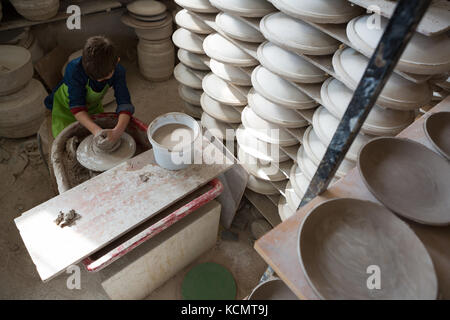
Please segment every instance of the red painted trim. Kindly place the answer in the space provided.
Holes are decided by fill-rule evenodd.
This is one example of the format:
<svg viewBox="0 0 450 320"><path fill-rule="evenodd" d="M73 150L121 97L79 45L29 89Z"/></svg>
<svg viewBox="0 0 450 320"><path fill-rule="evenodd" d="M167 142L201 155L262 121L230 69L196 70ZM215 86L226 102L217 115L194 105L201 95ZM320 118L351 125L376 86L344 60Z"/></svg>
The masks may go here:
<svg viewBox="0 0 450 320"><path fill-rule="evenodd" d="M131 123L139 130L147 132L149 126L137 118L131 117ZM107 112L105 113L96 114L92 115L93 120L94 119L99 118L116 118L118 117L117 113L110 112Z"/></svg>
<svg viewBox="0 0 450 320"><path fill-rule="evenodd" d="M71 113L74 115L80 112L85 111L87 112L88 109L84 106L80 107L70 108Z"/></svg>
<svg viewBox="0 0 450 320"><path fill-rule="evenodd" d="M109 265L129 252L141 244L155 236L175 223L206 204L220 195L224 188L222 183L216 178L207 183L213 188L172 213L124 243L120 245L95 261L89 258L89 257L82 261L86 268L90 272L97 272Z"/></svg>

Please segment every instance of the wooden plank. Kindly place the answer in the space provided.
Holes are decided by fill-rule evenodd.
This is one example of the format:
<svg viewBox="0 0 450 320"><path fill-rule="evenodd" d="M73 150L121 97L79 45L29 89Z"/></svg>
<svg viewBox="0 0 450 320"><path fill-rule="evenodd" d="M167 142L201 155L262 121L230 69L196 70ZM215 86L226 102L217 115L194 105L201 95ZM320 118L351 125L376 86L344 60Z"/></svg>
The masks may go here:
<svg viewBox="0 0 450 320"><path fill-rule="evenodd" d="M266 219L270 224L274 227L281 223L281 219L279 215L277 206L273 201L279 202L275 200L275 196L270 198L267 196L256 193L246 188L245 196L256 208Z"/></svg>
<svg viewBox="0 0 450 320"><path fill-rule="evenodd" d="M53 22L67 19L70 15L66 13L67 6L74 4L73 1L61 1L61 2L59 11L56 16L50 19L42 21L31 21L24 18L20 16L18 17L14 17L10 20L6 17L1 21L0 26L0 31L2 31L19 28L41 24ZM89 1L75 3L80 7L81 15L91 14L104 11L108 11L112 9L121 7L122 6L120 2L113 0L93 0Z"/></svg>
<svg viewBox="0 0 450 320"><path fill-rule="evenodd" d="M42 280L47 281L64 271L67 267L80 261L171 205L188 194L202 186L231 167L232 163L224 161L223 153L204 138L202 143L198 143L195 148L196 163L202 162L202 164L194 164L185 169L177 171L168 171L158 166L155 162L152 149L143 153L28 211L14 220ZM82 216L73 226L62 228L53 223L60 211L67 212L73 209ZM140 177L143 173L150 178L144 183Z"/></svg>
<svg viewBox="0 0 450 320"><path fill-rule="evenodd" d="M441 34L449 30L450 30L450 4L447 0L442 0L431 4L418 26L417 31L427 36L431 36ZM380 9L379 14L387 18L391 17L397 3L392 1L382 0L349 0L350 2L367 9L370 7L376 7Z"/></svg>
<svg viewBox="0 0 450 320"><path fill-rule="evenodd" d="M255 249L299 298L304 299L318 299L309 284L301 268L297 252L299 227L305 216L313 207L328 199L347 197L368 200L379 203L367 189L361 178L357 167L333 185L324 193L306 205L293 216L259 239L255 244ZM433 261L438 278L441 298L450 299L450 263L450 251L448 247L450 240L450 227L431 227L404 220L416 233L427 249ZM424 117L421 117L397 136L412 139L434 150L424 133L423 127ZM450 111L450 96L431 110L429 114L441 111Z"/></svg>

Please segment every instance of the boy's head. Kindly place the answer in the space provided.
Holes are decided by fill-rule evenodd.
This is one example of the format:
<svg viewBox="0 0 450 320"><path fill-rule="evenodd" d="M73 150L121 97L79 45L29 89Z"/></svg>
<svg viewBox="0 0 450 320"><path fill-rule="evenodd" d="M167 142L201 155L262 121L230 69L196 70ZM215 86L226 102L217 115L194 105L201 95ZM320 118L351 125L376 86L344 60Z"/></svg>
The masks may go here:
<svg viewBox="0 0 450 320"><path fill-rule="evenodd" d="M115 68L119 60L119 58L114 45L109 39L103 36L94 36L87 40L83 50L82 63L84 69L88 76L95 80L100 81L106 80L112 77Z"/></svg>

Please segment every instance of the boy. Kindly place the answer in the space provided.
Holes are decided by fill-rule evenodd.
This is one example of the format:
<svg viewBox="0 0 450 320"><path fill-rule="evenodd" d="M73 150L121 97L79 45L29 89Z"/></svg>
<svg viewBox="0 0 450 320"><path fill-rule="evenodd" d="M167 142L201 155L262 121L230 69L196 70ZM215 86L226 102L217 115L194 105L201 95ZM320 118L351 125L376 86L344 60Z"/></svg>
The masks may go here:
<svg viewBox="0 0 450 320"><path fill-rule="evenodd" d="M126 128L134 111L134 107L131 103L130 96L126 83L125 68L119 64L120 60L114 46L110 40L102 36L95 36L88 39L83 50L82 56L71 61L67 65L63 79L53 91L45 100L46 107L52 111L52 135L56 138L63 129L77 120L95 136L104 135L111 144L119 139ZM114 129L104 130L93 121L89 115L103 113L102 99L109 87L113 87L117 104L118 122Z"/></svg>

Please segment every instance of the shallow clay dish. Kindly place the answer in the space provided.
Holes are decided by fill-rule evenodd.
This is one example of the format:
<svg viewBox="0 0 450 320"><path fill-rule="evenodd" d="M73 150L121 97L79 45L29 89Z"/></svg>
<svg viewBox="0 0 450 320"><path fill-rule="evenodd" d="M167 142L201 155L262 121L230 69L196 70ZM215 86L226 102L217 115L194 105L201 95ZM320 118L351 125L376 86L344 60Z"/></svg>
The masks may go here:
<svg viewBox="0 0 450 320"><path fill-rule="evenodd" d="M358 160L358 167L364 182L376 198L388 208L401 216L419 223L437 226L450 225L450 163L438 154L418 143L410 140L384 137L372 140L361 149Z"/></svg>
<svg viewBox="0 0 450 320"><path fill-rule="evenodd" d="M295 211L292 211L289 206L285 197L281 196L280 195L278 206L278 210L281 221L285 221L286 220L295 214Z"/></svg>
<svg viewBox="0 0 450 320"><path fill-rule="evenodd" d="M175 67L174 72L174 76L177 81L186 86L196 89L202 89L202 81L205 76L207 73L207 71L194 70L186 66L182 63L180 63Z"/></svg>
<svg viewBox="0 0 450 320"><path fill-rule="evenodd" d="M219 77L227 81L237 85L244 86L251 86L251 76L250 78L251 71L247 71L243 68L220 62L214 59L210 59L210 68L213 73Z"/></svg>
<svg viewBox="0 0 450 320"><path fill-rule="evenodd" d="M396 299L436 299L438 291L437 279L433 263L425 247L409 226L384 207L372 202L355 199L343 198L325 201L311 210L304 219L299 229L298 242L298 253L301 266L309 283L316 294L322 299L336 300L341 299L349 300ZM370 275L374 272L371 266L377 266L381 273L381 289L369 289L367 284Z"/></svg>
<svg viewBox="0 0 450 320"><path fill-rule="evenodd" d="M195 14L185 9L183 9L177 13L175 17L175 21L177 25L190 31L195 33L204 34L211 34L214 30L209 26L201 19L199 18L199 14Z"/></svg>
<svg viewBox="0 0 450 320"><path fill-rule="evenodd" d="M324 145L328 146L331 141L338 126L340 121L329 112L321 105L315 112L313 116L313 124L315 132ZM345 157L352 161L356 161L358 153L362 146L366 144L372 137L367 135L362 134L358 134L355 139L353 143L347 153Z"/></svg>
<svg viewBox="0 0 450 320"><path fill-rule="evenodd" d="M264 36L260 32L260 31L238 17L224 12L220 12L216 17L215 21L217 25L224 33L232 38L243 41L248 42L260 43L265 40Z"/></svg>
<svg viewBox="0 0 450 320"><path fill-rule="evenodd" d="M292 160L288 160L280 163L275 163L263 162L255 157L245 152L242 148L238 148L238 158L242 166L250 173L260 179L267 181L274 181L272 182L283 181L289 178L282 172L289 170L293 164Z"/></svg>
<svg viewBox="0 0 450 320"><path fill-rule="evenodd" d="M433 114L426 119L424 123L424 128L427 136L432 143L435 148L448 160L450 160L450 112L439 112Z"/></svg>
<svg viewBox="0 0 450 320"><path fill-rule="evenodd" d="M180 84L178 87L178 92L182 100L194 105L199 106L201 105L200 99L203 92L203 90L199 90L193 89L184 85Z"/></svg>
<svg viewBox="0 0 450 320"><path fill-rule="evenodd" d="M185 101L184 102L184 109L185 113L193 117L193 118L200 119L202 115L203 111L201 107L191 104Z"/></svg>
<svg viewBox="0 0 450 320"><path fill-rule="evenodd" d="M377 104L384 107L400 110L413 110L425 105L431 100L432 92L428 83L416 84L394 73L392 73L381 93L377 100ZM348 88L355 90L367 66L369 59L351 48L341 48L334 53L332 63L336 73Z"/></svg>
<svg viewBox="0 0 450 320"><path fill-rule="evenodd" d="M401 57L396 67L399 70L416 74L438 74L446 72L450 70L450 38L446 34L430 37L416 32L410 40ZM367 25L371 25L370 19L374 16L366 15L364 16L356 17L347 24L347 36L354 46L358 49L365 55L370 57L375 49L388 23L388 19L381 17L381 28L375 28L369 29Z"/></svg>
<svg viewBox="0 0 450 320"><path fill-rule="evenodd" d="M252 88L249 92L248 97L248 103L251 108L257 115L266 120L287 128L294 128L303 127L308 125L308 123L299 113L294 110L285 108L285 107L275 104L268 100L258 93Z"/></svg>
<svg viewBox="0 0 450 320"><path fill-rule="evenodd" d="M133 138L128 133L123 133L121 137L121 142L119 148L110 153L106 153L94 151L93 146L93 135L90 135L81 142L77 149L77 159L79 163L87 169L99 172L106 171L131 158L132 158L136 150L136 144Z"/></svg>
<svg viewBox="0 0 450 320"><path fill-rule="evenodd" d="M316 55L326 55L334 53L339 46L340 42L315 28L300 20L291 17L281 12L266 15L260 22L260 29L266 39L288 50L298 53Z"/></svg>
<svg viewBox="0 0 450 320"><path fill-rule="evenodd" d="M211 4L222 11L237 15L237 16L250 17L261 17L271 12L276 10L268 1L254 0L210 0Z"/></svg>
<svg viewBox="0 0 450 320"><path fill-rule="evenodd" d="M236 135L237 141L240 147L246 152L263 161L270 162L281 162L289 160L289 156L285 152L281 150L279 145L275 144L271 144L261 140L251 134L251 131L245 128L241 125L236 131Z"/></svg>
<svg viewBox="0 0 450 320"><path fill-rule="evenodd" d="M219 10L213 6L212 6L208 0L174 0L176 4L190 11L202 13L217 13Z"/></svg>
<svg viewBox="0 0 450 320"><path fill-rule="evenodd" d="M212 117L205 112L202 113L201 120L201 125L207 129L213 135L218 138L222 140L235 141L235 130L233 126L224 122L218 120Z"/></svg>
<svg viewBox="0 0 450 320"><path fill-rule="evenodd" d="M306 192L309 185L309 182L301 171L298 165L299 164L294 164L291 169L289 179L292 187L299 198L302 198Z"/></svg>
<svg viewBox="0 0 450 320"><path fill-rule="evenodd" d="M304 145L303 145L298 149L297 156L297 163L301 172L302 172L308 183L311 182L312 179L318 167L307 155L305 151Z"/></svg>
<svg viewBox="0 0 450 320"><path fill-rule="evenodd" d="M291 211L296 212L299 205L302 199L302 198L299 197L292 186L292 183L289 181L286 186L285 192L285 196L289 207Z"/></svg>
<svg viewBox="0 0 450 320"><path fill-rule="evenodd" d="M314 100L302 92L286 80L272 72L262 66L259 66L254 69L251 76L252 84L256 91L267 99L286 108L295 109L309 109L318 105Z"/></svg>
<svg viewBox="0 0 450 320"><path fill-rule="evenodd" d="M247 188L257 193L265 195L274 195L279 194L279 192L269 181L265 181L256 177L251 174L249 174L249 178L247 184Z"/></svg>
<svg viewBox="0 0 450 320"><path fill-rule="evenodd" d="M257 53L258 59L265 68L278 75L290 81L302 83L316 83L324 81L328 76L326 73L313 65L300 56L276 45L270 42L266 42L258 47Z"/></svg>
<svg viewBox="0 0 450 320"><path fill-rule="evenodd" d="M206 63L209 61L209 57L205 55L198 54L187 51L183 49L179 49L177 53L178 59L184 64L189 67L193 69L200 70L209 70L209 68Z"/></svg>
<svg viewBox="0 0 450 320"><path fill-rule="evenodd" d="M258 65L258 61L244 51L240 48L218 33L214 33L206 37L203 43L204 50L209 57L218 61L240 67L246 67Z"/></svg>
<svg viewBox="0 0 450 320"><path fill-rule="evenodd" d="M203 78L202 85L203 89L209 96L218 101L222 103L234 106L245 106L247 103L247 95L250 87L245 87L235 86L227 82L221 78L212 73L210 73Z"/></svg>
<svg viewBox="0 0 450 320"><path fill-rule="evenodd" d="M272 0L273 5L281 11L296 18L318 23L327 23L338 24L347 22L352 18L362 13L364 11L359 7L345 0L313 0L315 1L307 0Z"/></svg>
<svg viewBox="0 0 450 320"><path fill-rule="evenodd" d="M193 53L201 54L205 54L203 47L203 42L206 36L196 34L188 30L183 28L179 28L173 33L172 38L174 44L178 47L186 50Z"/></svg>
<svg viewBox="0 0 450 320"><path fill-rule="evenodd" d="M414 111L403 111L384 108L374 105L362 127L362 131L368 134L377 135L389 135L394 136L401 132L405 128L414 121ZM321 97L324 107L334 116L339 119L341 119L345 112L353 96L353 92L349 89L341 82L333 78L328 78L323 84L321 88Z"/></svg>
<svg viewBox="0 0 450 320"><path fill-rule="evenodd" d="M153 16L148 16L138 15L131 13L129 13L130 16L138 20L146 22L151 22L160 21L166 19L168 15L167 13L164 13Z"/></svg>
<svg viewBox="0 0 450 320"><path fill-rule="evenodd" d="M274 278L259 284L255 288L250 295L248 300L299 300L295 295L289 288L282 280L278 278Z"/></svg>
<svg viewBox="0 0 450 320"><path fill-rule="evenodd" d="M158 15L163 13L167 10L166 6L162 3L158 1L148 0L136 0L138 1L134 1L127 5L127 10L134 14L138 15L147 16L153 16Z"/></svg>
<svg viewBox="0 0 450 320"><path fill-rule="evenodd" d="M206 93L203 93L201 97L201 106L203 110L211 116L221 121L228 123L241 123L241 112L237 111L235 107L223 104L207 95Z"/></svg>
<svg viewBox="0 0 450 320"><path fill-rule="evenodd" d="M259 139L269 143L278 144L282 146L290 146L298 144L298 140L292 135L282 127L276 124L263 119L256 114L251 108L247 106L242 113L241 119L244 126L251 134Z"/></svg>
<svg viewBox="0 0 450 320"><path fill-rule="evenodd" d="M303 138L303 143L304 149L307 155L314 163L318 167L327 149L327 147L321 141L316 134L312 126L310 126L305 132ZM345 176L348 172L356 166L356 162L348 160L349 159L344 159L339 167L336 172L336 176L341 178Z"/></svg>

